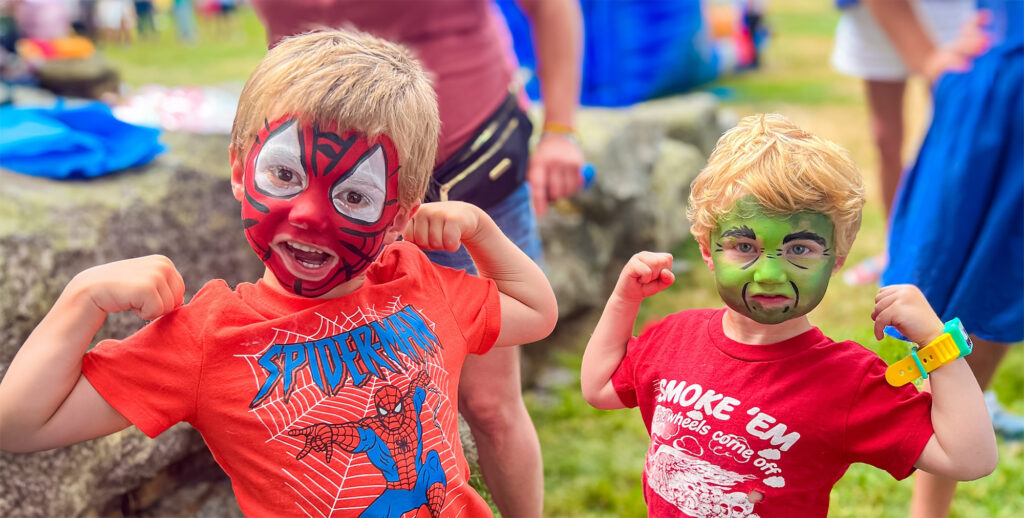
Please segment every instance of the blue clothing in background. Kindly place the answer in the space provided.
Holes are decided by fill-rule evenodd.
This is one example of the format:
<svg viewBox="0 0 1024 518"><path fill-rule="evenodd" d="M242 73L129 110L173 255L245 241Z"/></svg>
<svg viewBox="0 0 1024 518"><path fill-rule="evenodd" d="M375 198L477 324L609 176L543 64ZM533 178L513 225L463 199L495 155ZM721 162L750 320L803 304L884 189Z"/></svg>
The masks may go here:
<svg viewBox="0 0 1024 518"><path fill-rule="evenodd" d="M61 179L70 178L93 177L147 163L165 149L158 140L161 130L129 124L116 119L105 104L97 102L69 105L59 101L56 106L49 108L6 106L0 107L0 167L29 175Z"/></svg>
<svg viewBox="0 0 1024 518"><path fill-rule="evenodd" d="M889 243L890 263L881 280L883 285L910 283L919 286L943 321L959 316L967 330L980 338L1000 342L1024 341L1024 128L1024 23L1024 2L1013 0L1002 2L982 2L981 7L993 10L993 48L975 61L968 72L943 75L935 86L933 120L914 164L906 173L893 210Z"/></svg>

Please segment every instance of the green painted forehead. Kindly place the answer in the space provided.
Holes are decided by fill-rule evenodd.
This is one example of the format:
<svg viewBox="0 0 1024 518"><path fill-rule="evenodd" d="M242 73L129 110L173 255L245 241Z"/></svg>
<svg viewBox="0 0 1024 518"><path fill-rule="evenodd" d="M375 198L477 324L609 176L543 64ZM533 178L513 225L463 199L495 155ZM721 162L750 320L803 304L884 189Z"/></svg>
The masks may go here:
<svg viewBox="0 0 1024 518"><path fill-rule="evenodd" d="M773 236L782 238L793 232L809 231L827 240L827 246L831 247L834 236L834 225L830 217L820 212L807 211L785 214L767 210L750 194L739 199L730 210L718 218L717 227L711 234L716 238L733 236L754 237L765 239ZM752 231L756 236L751 236ZM777 236L781 232L786 233Z"/></svg>

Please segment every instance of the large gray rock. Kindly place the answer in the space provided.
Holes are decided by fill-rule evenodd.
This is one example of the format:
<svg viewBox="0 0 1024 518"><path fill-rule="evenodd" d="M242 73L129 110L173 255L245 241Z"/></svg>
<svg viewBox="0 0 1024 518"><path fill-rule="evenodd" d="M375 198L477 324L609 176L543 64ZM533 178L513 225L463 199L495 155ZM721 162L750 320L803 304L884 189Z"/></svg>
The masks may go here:
<svg viewBox="0 0 1024 518"><path fill-rule="evenodd" d="M230 192L226 137L197 137L169 134L165 138L172 151L146 167L87 181L58 182L0 171L0 289L0 375L4 374L15 353L73 275L98 264L157 252L173 259L185 279L189 298L209 278L222 277L232 284L259 277L263 266L248 247L240 230L239 207ZM33 454L0 454L0 516L53 517L77 516L105 505L113 497L127 493L188 455L206 451L201 438L190 426L180 424L151 441L133 427L117 434L67 448ZM127 336L143 324L129 312L110 316L97 338Z"/></svg>
<svg viewBox="0 0 1024 518"><path fill-rule="evenodd" d="M707 156L721 132L715 99L709 94L693 94L643 103L629 109L585 109L579 115L580 133L585 155L595 166L597 174L593 187L581 194L557 204L541 222L548 276L558 296L560 318L569 318L603 305L624 263L635 253L642 250L671 251L690 237L686 209L690 183L704 165Z"/></svg>
<svg viewBox="0 0 1024 518"><path fill-rule="evenodd" d="M184 276L188 298L210 278L222 278L232 285L260 277L263 267L242 236L238 202L230 194L226 137L167 133L164 138L170 151L145 167L92 180L61 182L29 177L0 170L0 372L3 376L14 354L74 274L97 264L155 253L169 256ZM602 304L624 261L639 249L672 250L688 236L685 208L688 187L719 132L715 102L708 96L688 96L644 104L630 110L585 110L579 118L585 153L598 169L597 183L586 192L555 205L541 224L549 276L558 296L561 316L568 320ZM154 516L238 516L238 510L223 473L214 465L199 435L187 425L178 425L152 441L133 428L111 436L49 452L22 455L0 454L0 516L27 517L106 516L128 509ZM143 324L129 313L110 316L97 338L126 336ZM471 435L461 430L468 457L474 458Z"/></svg>

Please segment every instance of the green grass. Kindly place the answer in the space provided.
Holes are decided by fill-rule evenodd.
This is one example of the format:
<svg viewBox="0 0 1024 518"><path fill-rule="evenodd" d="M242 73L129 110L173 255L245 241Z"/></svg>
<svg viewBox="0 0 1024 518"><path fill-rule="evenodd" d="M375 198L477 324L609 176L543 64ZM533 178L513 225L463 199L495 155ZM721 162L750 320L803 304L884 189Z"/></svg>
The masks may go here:
<svg viewBox="0 0 1024 518"><path fill-rule="evenodd" d="M545 455L544 460L546 498L545 515L565 517L581 516L596 517L646 516L640 484L640 470L648 438L637 410L607 412L594 409L581 401L577 382L567 386L556 387L548 392L526 393L526 400L537 428ZM579 372L579 355L568 350L556 354L555 363L574 372Z"/></svg>
<svg viewBox="0 0 1024 518"><path fill-rule="evenodd" d="M266 52L266 40L262 26L251 10L244 8L230 28L215 25L209 20L200 18L198 26L199 39L196 45L185 45L176 40L171 17L164 13L158 15L157 19L162 29L154 39L136 39L131 45L106 44L100 46L101 51L120 67L123 82L133 86L152 84L171 86L196 85L212 85L226 83L244 82Z"/></svg>
<svg viewBox="0 0 1024 518"><path fill-rule="evenodd" d="M885 218L878 201L875 162L868 134L860 83L838 75L827 66L836 15L829 0L781 0L769 3L772 38L761 69L709 85L708 89L732 93L723 103L739 115L767 111L780 111L806 128L846 147L864 172L870 195L862 229L848 261L851 265L884 249ZM641 517L647 515L640 488L640 476L648 439L637 410L605 412L593 409L583 401L578 388L579 363L586 336L584 332L560 342L549 360L549 368L569 371L569 383L526 393L526 400L538 430L544 453L546 499L545 517ZM201 25L199 45L189 47L176 42L168 24L161 38L124 47L108 46L103 51L121 67L124 80L134 86L150 83L173 85L243 82L265 51L264 37L258 21L250 10L242 9L234 34L228 37L210 25ZM953 517L1016 517L1024 508L1024 445L999 442L1000 465L992 476L961 486L953 506ZM889 362L907 353L905 345L889 338L879 344L872 337L871 308L876 289L870 286L850 287L836 280L820 306L811 315L812 321L834 339L853 339L879 352ZM832 492L830 517L905 517L911 489L910 481L897 482L875 468L855 464ZM680 276L675 286L645 302L638 323L686 308L722 305L692 240L675 250L678 259L692 262L692 272ZM993 384L1011 410L1024 414L1024 349L1014 346L999 370ZM908 138L913 140L914 128L908 123ZM915 120L923 120L922 109Z"/></svg>

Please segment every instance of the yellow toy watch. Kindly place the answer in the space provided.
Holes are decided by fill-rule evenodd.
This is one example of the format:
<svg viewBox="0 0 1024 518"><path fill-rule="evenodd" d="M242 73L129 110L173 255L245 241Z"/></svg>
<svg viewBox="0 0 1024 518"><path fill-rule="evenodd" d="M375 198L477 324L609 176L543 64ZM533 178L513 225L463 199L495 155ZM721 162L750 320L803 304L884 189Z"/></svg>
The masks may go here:
<svg viewBox="0 0 1024 518"><path fill-rule="evenodd" d="M973 349L973 344L958 317L944 323L942 334L926 346L920 349L915 345L912 349L910 355L894 363L888 367L885 374L886 380L891 386L901 386L920 377L924 379L928 379L928 373L963 356L970 354Z"/></svg>

